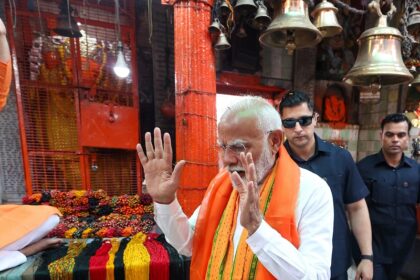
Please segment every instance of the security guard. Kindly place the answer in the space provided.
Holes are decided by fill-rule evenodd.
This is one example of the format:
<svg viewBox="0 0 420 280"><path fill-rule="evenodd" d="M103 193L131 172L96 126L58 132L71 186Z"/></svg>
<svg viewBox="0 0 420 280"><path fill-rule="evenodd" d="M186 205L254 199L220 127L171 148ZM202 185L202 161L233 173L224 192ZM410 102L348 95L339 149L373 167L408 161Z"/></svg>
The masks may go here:
<svg viewBox="0 0 420 280"><path fill-rule="evenodd" d="M357 279L371 280L373 272L371 234L368 210L364 198L368 195L368 191L349 152L346 150L320 139L313 131L317 121L317 115L313 109L313 103L305 93L297 91L286 93L280 104L280 113L284 132L287 138L285 146L294 161L301 167L313 172L326 180L332 191L334 203L334 220L333 247L331 269L331 280L347 280L347 270L351 264L351 242L349 226L347 221L346 210L349 216L349 221L365 259L359 265L356 273Z"/></svg>
<svg viewBox="0 0 420 280"><path fill-rule="evenodd" d="M416 205L419 201L420 171L419 165L413 160L403 155L403 151L409 146L409 131L412 125L404 114L390 114L384 118L381 124L381 143L382 149L378 153L369 156L360 161L357 165L364 180L370 191L367 201L372 226L374 263L374 279L381 280L395 280L405 263L415 240L417 223L416 218Z"/></svg>

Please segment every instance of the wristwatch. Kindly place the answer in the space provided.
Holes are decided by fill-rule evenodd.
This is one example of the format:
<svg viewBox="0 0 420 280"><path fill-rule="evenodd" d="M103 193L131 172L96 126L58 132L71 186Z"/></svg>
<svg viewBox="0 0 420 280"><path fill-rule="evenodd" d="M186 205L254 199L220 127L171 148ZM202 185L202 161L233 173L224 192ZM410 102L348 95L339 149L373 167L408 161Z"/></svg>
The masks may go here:
<svg viewBox="0 0 420 280"><path fill-rule="evenodd" d="M369 260L373 262L373 255L361 255L360 259L363 260Z"/></svg>

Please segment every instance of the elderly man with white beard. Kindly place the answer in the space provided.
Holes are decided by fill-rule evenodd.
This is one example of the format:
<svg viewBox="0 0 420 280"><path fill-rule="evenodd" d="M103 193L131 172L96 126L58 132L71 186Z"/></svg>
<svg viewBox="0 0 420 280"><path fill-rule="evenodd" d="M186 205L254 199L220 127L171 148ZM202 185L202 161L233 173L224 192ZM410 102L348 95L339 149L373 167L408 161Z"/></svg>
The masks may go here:
<svg viewBox="0 0 420 280"><path fill-rule="evenodd" d="M333 205L331 192L324 180L309 171L299 168L289 156L282 144L283 140L280 117L274 107L265 100L258 97L246 97L226 110L221 119L218 129L218 144L221 167L220 171L208 186L205 196L201 204L189 219L183 212L176 198L181 170L186 161L179 161L172 170L172 149L170 137L166 132L162 137L159 127L155 129L153 143L151 133L145 133L145 150L141 145L137 146L138 155L143 167L148 191L154 200L156 221L166 236L167 241L175 247L180 253L191 257L190 279L282 279L286 280L301 279L329 279L332 248L333 218Z"/></svg>

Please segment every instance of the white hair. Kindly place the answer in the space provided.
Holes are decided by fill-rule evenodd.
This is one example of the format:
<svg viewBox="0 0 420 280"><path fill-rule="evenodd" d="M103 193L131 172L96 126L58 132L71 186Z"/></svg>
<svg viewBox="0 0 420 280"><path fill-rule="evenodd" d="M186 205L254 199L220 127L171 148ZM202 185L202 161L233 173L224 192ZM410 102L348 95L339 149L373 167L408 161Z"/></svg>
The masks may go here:
<svg viewBox="0 0 420 280"><path fill-rule="evenodd" d="M282 126L280 116L273 106L268 101L261 97L253 96L246 96L239 101L228 107L221 117L221 122L225 121L229 116L234 115L239 115L243 113L253 114L257 118L257 122L258 128L265 132L277 130L281 130Z"/></svg>

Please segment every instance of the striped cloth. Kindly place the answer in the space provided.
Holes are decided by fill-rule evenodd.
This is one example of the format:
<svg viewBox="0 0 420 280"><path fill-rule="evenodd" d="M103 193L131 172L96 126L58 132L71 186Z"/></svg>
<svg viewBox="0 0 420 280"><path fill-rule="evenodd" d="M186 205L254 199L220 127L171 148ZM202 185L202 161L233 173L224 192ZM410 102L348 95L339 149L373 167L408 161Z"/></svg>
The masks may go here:
<svg viewBox="0 0 420 280"><path fill-rule="evenodd" d="M143 275L137 275L136 279L148 279L165 280L175 279L179 280L188 279L189 259L176 253L176 249L166 242L163 235L151 234L147 236L140 234L131 238L115 238L103 240L93 239L86 239L68 240L61 247L43 252L28 258L27 262L17 267L4 271L0 273L0 280L18 280L23 279L27 280L82 279L88 279L87 275L96 280L109 280L130 278L138 273ZM133 256L124 261L124 255L136 253L149 257L143 257L141 262ZM128 260L128 264L123 262Z"/></svg>

